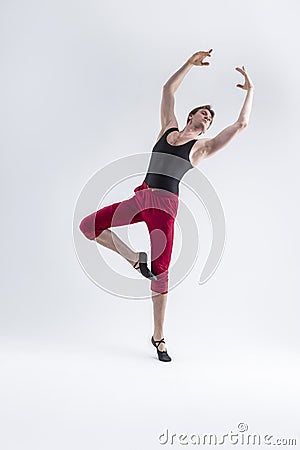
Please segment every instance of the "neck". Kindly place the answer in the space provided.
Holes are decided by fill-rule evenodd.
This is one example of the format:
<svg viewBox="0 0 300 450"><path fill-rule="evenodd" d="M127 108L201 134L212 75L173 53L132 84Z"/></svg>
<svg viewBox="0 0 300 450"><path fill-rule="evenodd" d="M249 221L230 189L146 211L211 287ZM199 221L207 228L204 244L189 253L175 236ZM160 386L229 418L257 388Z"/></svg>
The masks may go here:
<svg viewBox="0 0 300 450"><path fill-rule="evenodd" d="M199 127L194 126L194 125L189 123L186 126L183 130L179 132L181 137L185 138L196 139L200 133L203 134L203 128L201 124Z"/></svg>

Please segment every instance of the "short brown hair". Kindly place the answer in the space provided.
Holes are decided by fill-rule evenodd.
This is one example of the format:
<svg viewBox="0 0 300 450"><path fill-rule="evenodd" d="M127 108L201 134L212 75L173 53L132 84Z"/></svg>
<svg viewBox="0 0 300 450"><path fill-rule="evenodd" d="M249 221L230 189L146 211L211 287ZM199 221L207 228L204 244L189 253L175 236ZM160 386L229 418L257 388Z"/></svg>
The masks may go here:
<svg viewBox="0 0 300 450"><path fill-rule="evenodd" d="M193 116L198 110L202 109L206 109L210 111L212 118L212 119L208 128L210 127L213 121L215 115L215 111L212 109L211 105L205 105L194 108L192 111L189 112L187 119L187 125L190 119L189 120L189 116L192 114Z"/></svg>

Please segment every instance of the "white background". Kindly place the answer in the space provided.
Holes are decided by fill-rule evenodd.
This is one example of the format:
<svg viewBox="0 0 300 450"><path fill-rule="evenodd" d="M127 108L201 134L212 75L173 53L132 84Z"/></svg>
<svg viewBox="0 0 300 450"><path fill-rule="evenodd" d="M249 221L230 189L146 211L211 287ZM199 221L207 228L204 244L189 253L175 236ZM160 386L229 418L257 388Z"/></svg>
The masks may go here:
<svg viewBox="0 0 300 450"><path fill-rule="evenodd" d="M136 1L36 1L2 0L0 8L1 68L0 72L1 156L1 327L0 448L6 450L161 449L157 437L168 428L171 433L221 434L236 431L238 422L248 423L250 433L271 434L279 438L295 438L299 438L299 310L299 147L298 4L294 1L210 2ZM158 361L150 339L152 332L152 303L112 297L93 284L79 266L73 245L72 228L73 211L80 191L91 176L109 162L129 154L150 151L160 130L159 111L162 84L196 51L214 49L210 67L193 67L176 93L176 113L182 130L188 112L198 104L212 103L217 115L206 137L211 137L237 118L246 93L234 86L243 79L233 68L245 64L256 86L250 126L225 149L202 163L200 168L218 191L226 217L227 242L219 269L204 286L196 283L209 250L210 229L204 214L198 225L203 231L203 251L192 272L168 298L164 338L173 361L167 365ZM132 271L118 256L103 251L119 270ZM142 229L136 234L130 231L133 246L140 242ZM183 448L178 442L170 448ZM124 198L133 195L129 189Z"/></svg>

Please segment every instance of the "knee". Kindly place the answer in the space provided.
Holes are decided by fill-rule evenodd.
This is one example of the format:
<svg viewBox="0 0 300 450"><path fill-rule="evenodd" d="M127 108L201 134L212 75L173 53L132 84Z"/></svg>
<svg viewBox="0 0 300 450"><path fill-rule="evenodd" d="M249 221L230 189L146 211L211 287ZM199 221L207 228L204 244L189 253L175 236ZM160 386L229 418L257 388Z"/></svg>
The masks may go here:
<svg viewBox="0 0 300 450"><path fill-rule="evenodd" d="M169 261L162 261L156 260L158 261L153 260L151 264L151 269L155 275L159 275L162 277L168 278L169 266L170 265Z"/></svg>
<svg viewBox="0 0 300 450"><path fill-rule="evenodd" d="M168 294L168 286L165 286L161 288L156 286L151 286L151 291L155 293L155 294L164 295Z"/></svg>
<svg viewBox="0 0 300 450"><path fill-rule="evenodd" d="M157 275L157 280L155 280L151 281L151 290L157 293L164 294L168 294L169 274L168 267L157 266L151 270Z"/></svg>
<svg viewBox="0 0 300 450"><path fill-rule="evenodd" d="M95 215L93 214L90 215L82 219L79 226L80 231L83 233L86 238L90 240L94 240L96 237L97 236L95 232Z"/></svg>

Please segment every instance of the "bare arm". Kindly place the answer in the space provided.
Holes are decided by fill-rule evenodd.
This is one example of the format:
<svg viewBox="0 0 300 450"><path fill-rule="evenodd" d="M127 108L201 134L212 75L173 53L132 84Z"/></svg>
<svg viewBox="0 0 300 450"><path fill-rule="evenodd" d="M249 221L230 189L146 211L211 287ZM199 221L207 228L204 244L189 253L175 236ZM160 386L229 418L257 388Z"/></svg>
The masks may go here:
<svg viewBox="0 0 300 450"><path fill-rule="evenodd" d="M193 66L193 65L204 66L209 65L209 62L203 62L203 59L211 55L212 49L208 52L200 51L194 54L184 63L182 67L173 74L168 81L164 84L163 89L161 105L161 121L162 131L167 127L172 125L176 126L178 125L177 120L175 116L174 109L175 101L174 94L180 85L186 75Z"/></svg>
<svg viewBox="0 0 300 450"><path fill-rule="evenodd" d="M165 88L169 89L173 94L176 91L186 75L190 70L193 66L193 65L188 59L182 66L182 67L175 72L164 85L164 89Z"/></svg>
<svg viewBox="0 0 300 450"><path fill-rule="evenodd" d="M205 147L203 151L205 157L211 156L213 154L217 151L224 147L242 130L248 125L249 120L252 107L253 96L254 90L254 85L246 71L243 65L243 68L236 68L239 72L243 74L245 78L244 85L237 84L237 86L247 91L245 99L237 121L223 130L214 138L205 140L203 145Z"/></svg>

